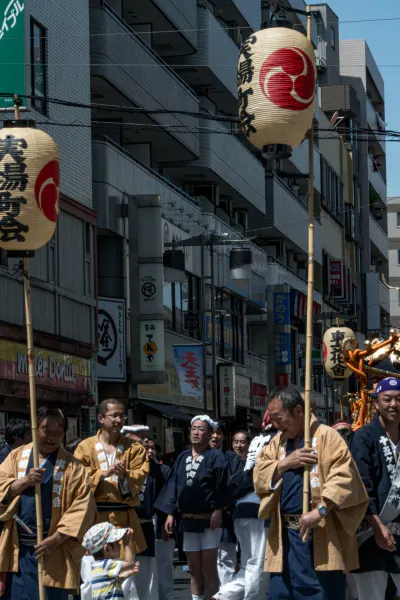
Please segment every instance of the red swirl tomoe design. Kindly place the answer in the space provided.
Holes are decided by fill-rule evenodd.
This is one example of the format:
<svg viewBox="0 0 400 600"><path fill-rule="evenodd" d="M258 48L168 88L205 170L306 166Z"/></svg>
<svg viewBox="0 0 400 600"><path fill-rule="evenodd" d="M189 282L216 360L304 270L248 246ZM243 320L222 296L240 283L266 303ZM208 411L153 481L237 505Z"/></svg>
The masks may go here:
<svg viewBox="0 0 400 600"><path fill-rule="evenodd" d="M52 160L45 165L40 172L37 177L34 188L36 201L39 208L47 219L52 222L57 222L58 216L59 189L60 185L60 169L59 160Z"/></svg>
<svg viewBox="0 0 400 600"><path fill-rule="evenodd" d="M316 86L316 79L313 65L309 56L302 50L298 48L283 48L272 53L264 62L260 70L259 79L259 83L262 91L266 98L275 105L288 110L299 111L307 109L312 103L314 99Z"/></svg>

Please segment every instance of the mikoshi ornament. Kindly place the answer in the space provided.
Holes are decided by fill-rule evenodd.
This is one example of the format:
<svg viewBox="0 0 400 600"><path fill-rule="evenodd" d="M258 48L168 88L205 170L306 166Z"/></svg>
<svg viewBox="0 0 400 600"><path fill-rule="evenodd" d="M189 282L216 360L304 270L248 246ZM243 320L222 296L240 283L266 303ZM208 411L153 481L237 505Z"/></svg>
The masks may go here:
<svg viewBox="0 0 400 600"><path fill-rule="evenodd" d="M317 72L314 49L311 42L303 34L290 28L291 24L286 21L276 21L272 27L258 31L246 40L241 47L238 65L238 88L239 116L243 130L249 141L261 150L265 158L280 158L289 157L293 149L301 144L312 125L315 111L316 81Z"/></svg>
<svg viewBox="0 0 400 600"><path fill-rule="evenodd" d="M49 134L35 128L35 122L30 120L18 120L14 121L5 121L0 132L0 247L9 252L33 252L48 242L54 233L58 217L59 205L60 168L57 146Z"/></svg>
<svg viewBox="0 0 400 600"><path fill-rule="evenodd" d="M357 348L357 339L344 338L341 344L341 349L344 363L356 376L360 384L360 392L353 397L352 409L353 429L355 431L371 421L374 414L374 409L372 401L373 388L369 389L369 375L372 381L372 385L388 376L393 376L399 378L400 374L396 371L400 366L400 336L396 330L392 329L389 333L389 338L385 340L376 339L371 342L366 340L364 350ZM392 367L388 368L386 364L381 364L388 358Z"/></svg>

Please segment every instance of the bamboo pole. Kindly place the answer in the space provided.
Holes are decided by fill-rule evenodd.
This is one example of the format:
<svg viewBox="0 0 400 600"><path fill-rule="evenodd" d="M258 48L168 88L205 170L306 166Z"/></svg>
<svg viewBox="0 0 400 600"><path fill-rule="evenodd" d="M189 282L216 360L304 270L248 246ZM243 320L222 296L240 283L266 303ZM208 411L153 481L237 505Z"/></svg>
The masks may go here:
<svg viewBox="0 0 400 600"><path fill-rule="evenodd" d="M24 292L27 336L27 347L29 378L30 406L33 447L33 460L34 468L39 468L39 455L37 425L36 408L35 371L33 344L33 334L31 312L31 291L29 275L29 257L24 257ZM43 542L43 524L42 513L41 490L41 484L35 484L35 491L36 520L37 526L37 544ZM39 600L45 600L45 596L43 584L43 558L41 557L38 562L38 574Z"/></svg>
<svg viewBox="0 0 400 600"><path fill-rule="evenodd" d="M27 347L30 401L30 412L33 447L33 460L34 468L39 468L39 455L37 425L36 408L35 371L33 344L32 313L31 308L31 291L29 275L29 259L26 255L24 258L24 295L27 337ZM37 526L37 544L43 542L43 524L42 513L41 490L41 484L35 484L35 491L36 522ZM45 591L43 585L43 558L41 557L38 562L38 578L39 600L45 600ZM18 96L14 95L14 105L15 119L18 120L20 116Z"/></svg>
<svg viewBox="0 0 400 600"><path fill-rule="evenodd" d="M308 190L308 215L309 219L308 234L308 287L307 298L306 331L305 398L304 421L304 448L311 448L310 429L311 395L312 367L313 318L313 298L314 276L314 194L313 190L314 168L313 137L313 123L308 133L309 149L309 167ZM310 468L305 466L303 480L303 514L308 513L310 508L309 494L310 492ZM307 37L311 42L312 30L312 24L310 8L311 7L307 6ZM308 534L302 539L306 541Z"/></svg>

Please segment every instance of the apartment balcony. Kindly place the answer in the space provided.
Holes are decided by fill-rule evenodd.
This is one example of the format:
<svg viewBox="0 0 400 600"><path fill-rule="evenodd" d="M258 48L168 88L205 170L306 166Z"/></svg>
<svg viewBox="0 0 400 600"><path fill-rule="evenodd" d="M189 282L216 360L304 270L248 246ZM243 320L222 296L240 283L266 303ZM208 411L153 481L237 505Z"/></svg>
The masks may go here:
<svg viewBox="0 0 400 600"><path fill-rule="evenodd" d="M368 171L369 181L372 186L381 199L384 204L387 205L387 184L379 170L377 170L374 164L373 158L368 154Z"/></svg>
<svg viewBox="0 0 400 600"><path fill-rule="evenodd" d="M100 7L90 9L91 31L91 54L92 98L103 103L138 106L150 110L181 110L196 113L199 108L197 97L189 87L143 40L124 20L105 3ZM198 118L175 114L154 114L150 117L137 114L118 112L118 117L123 122L119 126L123 128L124 143L150 143L153 157L158 161L191 160L199 155L199 136L186 128L198 128ZM136 123L153 124L153 130L133 130L123 124L132 120ZM98 111L93 118L115 118L116 114ZM164 132L154 128L155 123L168 128Z"/></svg>
<svg viewBox="0 0 400 600"><path fill-rule="evenodd" d="M95 138L92 143L93 167L93 196L95 200L95 208L98 214L96 227L124 236L125 228L121 210L121 204L126 204L128 196L140 194L160 194L162 201L165 219L171 222L175 221L177 226L191 235L197 235L201 220L202 213L198 200L186 194L157 172L143 164L122 148L104 136L100 138Z"/></svg>
<svg viewBox="0 0 400 600"><path fill-rule="evenodd" d="M379 297L380 305L382 309L389 313L391 312L390 291L390 290L380 279L379 286Z"/></svg>
<svg viewBox="0 0 400 600"><path fill-rule="evenodd" d="M388 259L388 239L387 235L383 229L379 225L377 221L370 214L369 218L369 222L370 236L371 243L383 258L387 261Z"/></svg>
<svg viewBox="0 0 400 600"><path fill-rule="evenodd" d="M239 47L207 7L200 5L197 10L198 44L198 52L192 55L169 61L172 66L176 61L187 66L174 67L194 90L207 90L207 96L221 109L228 113L237 115L237 66L239 55Z"/></svg>
<svg viewBox="0 0 400 600"><path fill-rule="evenodd" d="M267 285L271 285L271 286L287 284L292 288L301 292L307 295L308 291L307 282L305 279L294 273L285 265L272 257L268 257L267 276ZM320 292L313 290L313 300L322 305L322 296Z"/></svg>
<svg viewBox="0 0 400 600"><path fill-rule="evenodd" d="M185 55L192 53L197 46L197 0L150 0L144 1L126 0L123 4L123 19L134 28L138 27L139 31L149 32L149 36L152 37L152 46L157 53L163 56ZM152 31L156 31L158 33L153 36Z"/></svg>
<svg viewBox="0 0 400 600"><path fill-rule="evenodd" d="M385 129L385 125L375 109L368 97L366 102L367 106L367 121L368 125L372 130L377 131L377 130L382 131ZM383 154L386 154L386 143L384 139L383 135L375 134L376 143L381 150Z"/></svg>
<svg viewBox="0 0 400 600"><path fill-rule="evenodd" d="M268 373L267 360L264 356L254 353L247 351L245 355L245 363L247 374L252 380L252 382L261 384L266 386L268 383Z"/></svg>
<svg viewBox="0 0 400 600"><path fill-rule="evenodd" d="M259 0L214 0L214 4L216 9L221 15L226 22L236 22L241 28L249 27L254 31L261 29L261 4Z"/></svg>
<svg viewBox="0 0 400 600"><path fill-rule="evenodd" d="M293 246L297 247L301 253L308 253L308 211L307 207L290 189L286 184L274 174L266 178L266 213L265 217L254 219L249 218L249 230L260 228L254 235L271 238L283 236L289 240ZM315 260L318 264L322 265L322 245L321 224L319 220L315 218L315 249L314 254Z"/></svg>
<svg viewBox="0 0 400 600"><path fill-rule="evenodd" d="M189 183L204 182L213 182L219 184L220 197L225 196L230 198L233 202L233 206L237 208L245 208L249 211L249 215L258 216L265 213L266 208L265 199L265 174L264 167L251 152L222 125L215 121L203 120L201 126L203 130L200 134L200 158L187 166L183 163L176 167L165 169L166 173L182 177Z"/></svg>
<svg viewBox="0 0 400 600"><path fill-rule="evenodd" d="M302 174L309 174L309 153L308 142L306 139L301 145L293 149L291 158L289 159L290 163L296 170ZM315 145L313 150L314 154L314 188L319 192L321 192L321 171L320 166L321 162L319 150Z"/></svg>

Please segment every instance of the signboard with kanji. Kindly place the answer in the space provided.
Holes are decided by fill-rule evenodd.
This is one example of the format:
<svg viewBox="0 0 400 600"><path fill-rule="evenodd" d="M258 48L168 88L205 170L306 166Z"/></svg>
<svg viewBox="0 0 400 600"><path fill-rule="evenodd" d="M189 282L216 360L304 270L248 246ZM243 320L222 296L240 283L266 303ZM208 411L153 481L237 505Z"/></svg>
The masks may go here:
<svg viewBox="0 0 400 600"><path fill-rule="evenodd" d="M275 343L275 367L291 366L291 337L290 333L275 333L274 337Z"/></svg>
<svg viewBox="0 0 400 600"><path fill-rule="evenodd" d="M274 294L274 323L277 325L290 325L290 292L278 292Z"/></svg>
<svg viewBox="0 0 400 600"><path fill-rule="evenodd" d="M219 365L219 384L220 414L221 418L230 417L234 417L236 414L236 405L235 382L235 367L232 365Z"/></svg>
<svg viewBox="0 0 400 600"><path fill-rule="evenodd" d="M140 367L142 372L157 371L164 371L165 363L164 327L164 322L160 320L147 320L140 322L140 344L141 354Z"/></svg>
<svg viewBox="0 0 400 600"><path fill-rule="evenodd" d="M329 276L330 294L336 299L341 299L345 298L346 291L345 288L345 284L344 269L343 260L339 259L330 259L329 272Z"/></svg>
<svg viewBox="0 0 400 600"><path fill-rule="evenodd" d="M25 74L26 65L25 48L25 7L24 0L0 0L0 70L1 92L19 95L25 107L25 100L26 88L25 83L26 79ZM0 110L9 109L13 109L14 101L11 95L7 97L0 97Z"/></svg>

